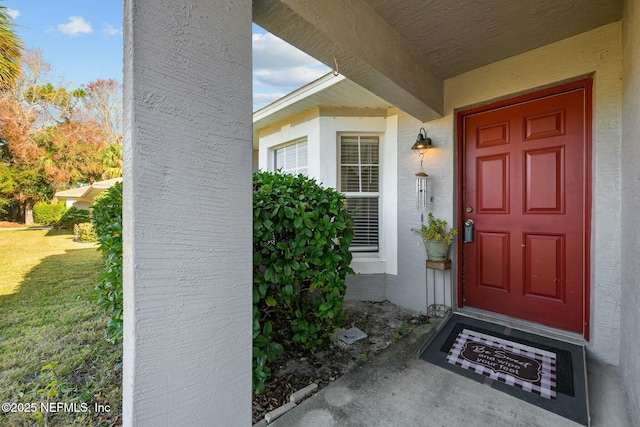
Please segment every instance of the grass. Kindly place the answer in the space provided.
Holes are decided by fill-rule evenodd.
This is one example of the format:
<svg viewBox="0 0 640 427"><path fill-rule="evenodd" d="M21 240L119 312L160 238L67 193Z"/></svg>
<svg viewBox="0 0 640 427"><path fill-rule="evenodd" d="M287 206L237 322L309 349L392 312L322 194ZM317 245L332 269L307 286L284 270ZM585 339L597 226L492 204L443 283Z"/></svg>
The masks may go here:
<svg viewBox="0 0 640 427"><path fill-rule="evenodd" d="M123 358L121 346L109 343L103 338L107 319L97 304L94 290L100 266L100 256L93 244L75 243L69 233L40 230L0 231L0 404L7 402L29 404L36 412L0 412L0 426L108 426L117 425L121 412L121 385L120 372L117 368ZM41 402L68 404L66 408L60 406L60 412L42 412ZM94 412L96 403L109 410Z"/></svg>

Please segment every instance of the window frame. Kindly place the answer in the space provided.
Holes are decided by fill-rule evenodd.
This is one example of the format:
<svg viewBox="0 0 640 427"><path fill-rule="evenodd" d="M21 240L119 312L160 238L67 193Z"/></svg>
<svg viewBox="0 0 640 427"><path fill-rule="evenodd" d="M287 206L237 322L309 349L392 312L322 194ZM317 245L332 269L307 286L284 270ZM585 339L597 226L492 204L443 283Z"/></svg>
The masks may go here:
<svg viewBox="0 0 640 427"><path fill-rule="evenodd" d="M286 173L290 174L297 175L301 173L304 175L309 176L309 143L308 138L304 137L293 140L286 143L275 146L270 148L271 154L271 162L272 168L274 172L282 168L282 173ZM298 152L296 149L296 167L292 169L285 169L284 166L279 166L277 160L279 150L283 150L293 146L298 146L301 144L306 144L306 166L302 167L298 166ZM306 170L304 172L300 171L302 169Z"/></svg>
<svg viewBox="0 0 640 427"><path fill-rule="evenodd" d="M382 134L373 132L340 132L337 138L338 143L337 156L337 187L347 200L350 198L375 198L377 201L377 245L366 246L350 247L350 251L355 255L366 257L367 256L378 256L381 252L382 244L382 208L381 204L382 196L382 184L381 179L382 165L381 152ZM378 191L342 191L342 167L345 165L357 165L359 168L358 180L359 178L359 188L362 189L362 166L366 167L377 166L377 187ZM373 137L377 138L377 163L362 163L362 151L360 146L361 138L371 138ZM358 163L342 163L342 158L343 138L358 138Z"/></svg>

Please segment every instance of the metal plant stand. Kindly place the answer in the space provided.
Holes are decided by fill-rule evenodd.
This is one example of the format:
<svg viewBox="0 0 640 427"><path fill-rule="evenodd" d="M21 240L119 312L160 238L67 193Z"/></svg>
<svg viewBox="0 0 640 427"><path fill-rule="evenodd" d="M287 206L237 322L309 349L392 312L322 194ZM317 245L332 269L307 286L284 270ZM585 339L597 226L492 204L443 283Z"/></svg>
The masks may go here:
<svg viewBox="0 0 640 427"><path fill-rule="evenodd" d="M439 261L432 261L426 260L426 267L427 271L426 284L427 308L427 316L435 318L444 318L451 313L451 300L452 296L451 289L451 260ZM442 286L437 286L436 277L436 271L440 271L441 281ZM447 287L447 277L449 278L448 283Z"/></svg>

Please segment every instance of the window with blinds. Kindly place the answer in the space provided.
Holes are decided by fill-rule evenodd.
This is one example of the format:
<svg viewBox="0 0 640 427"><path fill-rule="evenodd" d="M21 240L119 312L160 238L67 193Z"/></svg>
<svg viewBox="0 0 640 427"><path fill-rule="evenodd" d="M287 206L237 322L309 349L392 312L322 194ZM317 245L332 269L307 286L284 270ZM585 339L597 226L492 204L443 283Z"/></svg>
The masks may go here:
<svg viewBox="0 0 640 427"><path fill-rule="evenodd" d="M281 169L283 173L286 173L296 175L301 174L308 175L308 156L307 141L302 141L297 143L285 146L274 150L274 169L277 170Z"/></svg>
<svg viewBox="0 0 640 427"><path fill-rule="evenodd" d="M355 235L351 245L351 252L379 252L379 138L375 136L345 136L340 137L340 163L339 167L340 181L340 191L345 194L347 209L355 219Z"/></svg>

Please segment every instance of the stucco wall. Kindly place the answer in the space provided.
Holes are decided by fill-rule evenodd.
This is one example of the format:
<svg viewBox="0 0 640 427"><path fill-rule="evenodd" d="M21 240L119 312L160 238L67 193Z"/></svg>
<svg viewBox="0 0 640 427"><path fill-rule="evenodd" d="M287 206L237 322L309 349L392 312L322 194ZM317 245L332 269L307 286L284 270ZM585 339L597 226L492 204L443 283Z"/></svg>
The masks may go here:
<svg viewBox="0 0 640 427"><path fill-rule="evenodd" d="M251 292L252 282L251 221L252 114L251 109L251 1L188 0L181 2L159 2L131 0L125 2L124 133L124 325L123 426L247 426L251 424Z"/></svg>
<svg viewBox="0 0 640 427"><path fill-rule="evenodd" d="M397 185L398 205L398 274L387 276L386 298L392 302L414 311L425 312L427 304L426 295L426 271L425 267L426 253L420 237L411 232L411 228L418 228L423 218L426 223L427 212L431 211L437 216L446 219L452 225L453 205L453 143L451 132L444 119L424 124L405 113L399 111L398 152L398 181ZM420 157L411 148L422 126L426 128L428 137L433 140L433 147L425 152L423 166L428 176L428 196L433 198L433 202L429 202L426 211L421 211L416 208L415 181L415 173L420 169ZM455 253L455 246L450 253Z"/></svg>
<svg viewBox="0 0 640 427"><path fill-rule="evenodd" d="M374 134L380 136L380 215L381 221L380 250L378 254L355 254L351 266L358 274L395 274L397 270L396 199L396 146L398 125L396 115L367 117L352 115L350 110L344 110L342 115L324 115L319 108L302 113L270 126L259 130L259 168L265 170L274 170L273 150L283 145L296 141L306 140L308 151L308 174L325 187L338 188L338 141L341 134ZM370 292L360 293L355 285L350 294L350 298L359 299L367 299ZM378 286L381 282L379 277L371 282L377 294L384 294L384 286ZM366 287L366 283L361 284Z"/></svg>
<svg viewBox="0 0 640 427"><path fill-rule="evenodd" d="M319 122L320 118L318 109L314 109L300 114L282 122L258 130L259 140L258 168L262 170L274 170L274 164L273 150L284 144L301 141L306 139L308 143L309 176L315 178L321 182L320 162L316 159L320 159Z"/></svg>
<svg viewBox="0 0 640 427"><path fill-rule="evenodd" d="M621 365L631 413L634 420L640 420L640 349L640 264L637 259L640 254L640 181L640 24L640 1L627 0L625 4L624 15L622 23L623 59L622 138L621 162L622 184L622 213L621 266L622 283L621 296Z"/></svg>
<svg viewBox="0 0 640 427"><path fill-rule="evenodd" d="M620 327L620 245L620 176L619 172L620 142L621 58L620 23L614 23L583 34L473 71L445 81L445 117L424 124L436 148L427 152L424 163L435 198L432 208L435 214L450 220L454 218L454 141L455 133L454 110L505 97L592 73L594 79L593 134L593 191L592 246L598 249L592 254L591 289L592 308L591 339L588 348L594 356L610 363L617 364L619 359ZM409 117L401 117L399 142L398 151L398 187L399 275L388 279L387 296L392 302L418 310L424 303L424 249L416 246L416 238L408 230L419 223L419 215L414 211L413 174L417 166L415 154L410 153L410 147L421 124ZM455 247L451 251L455 262Z"/></svg>

